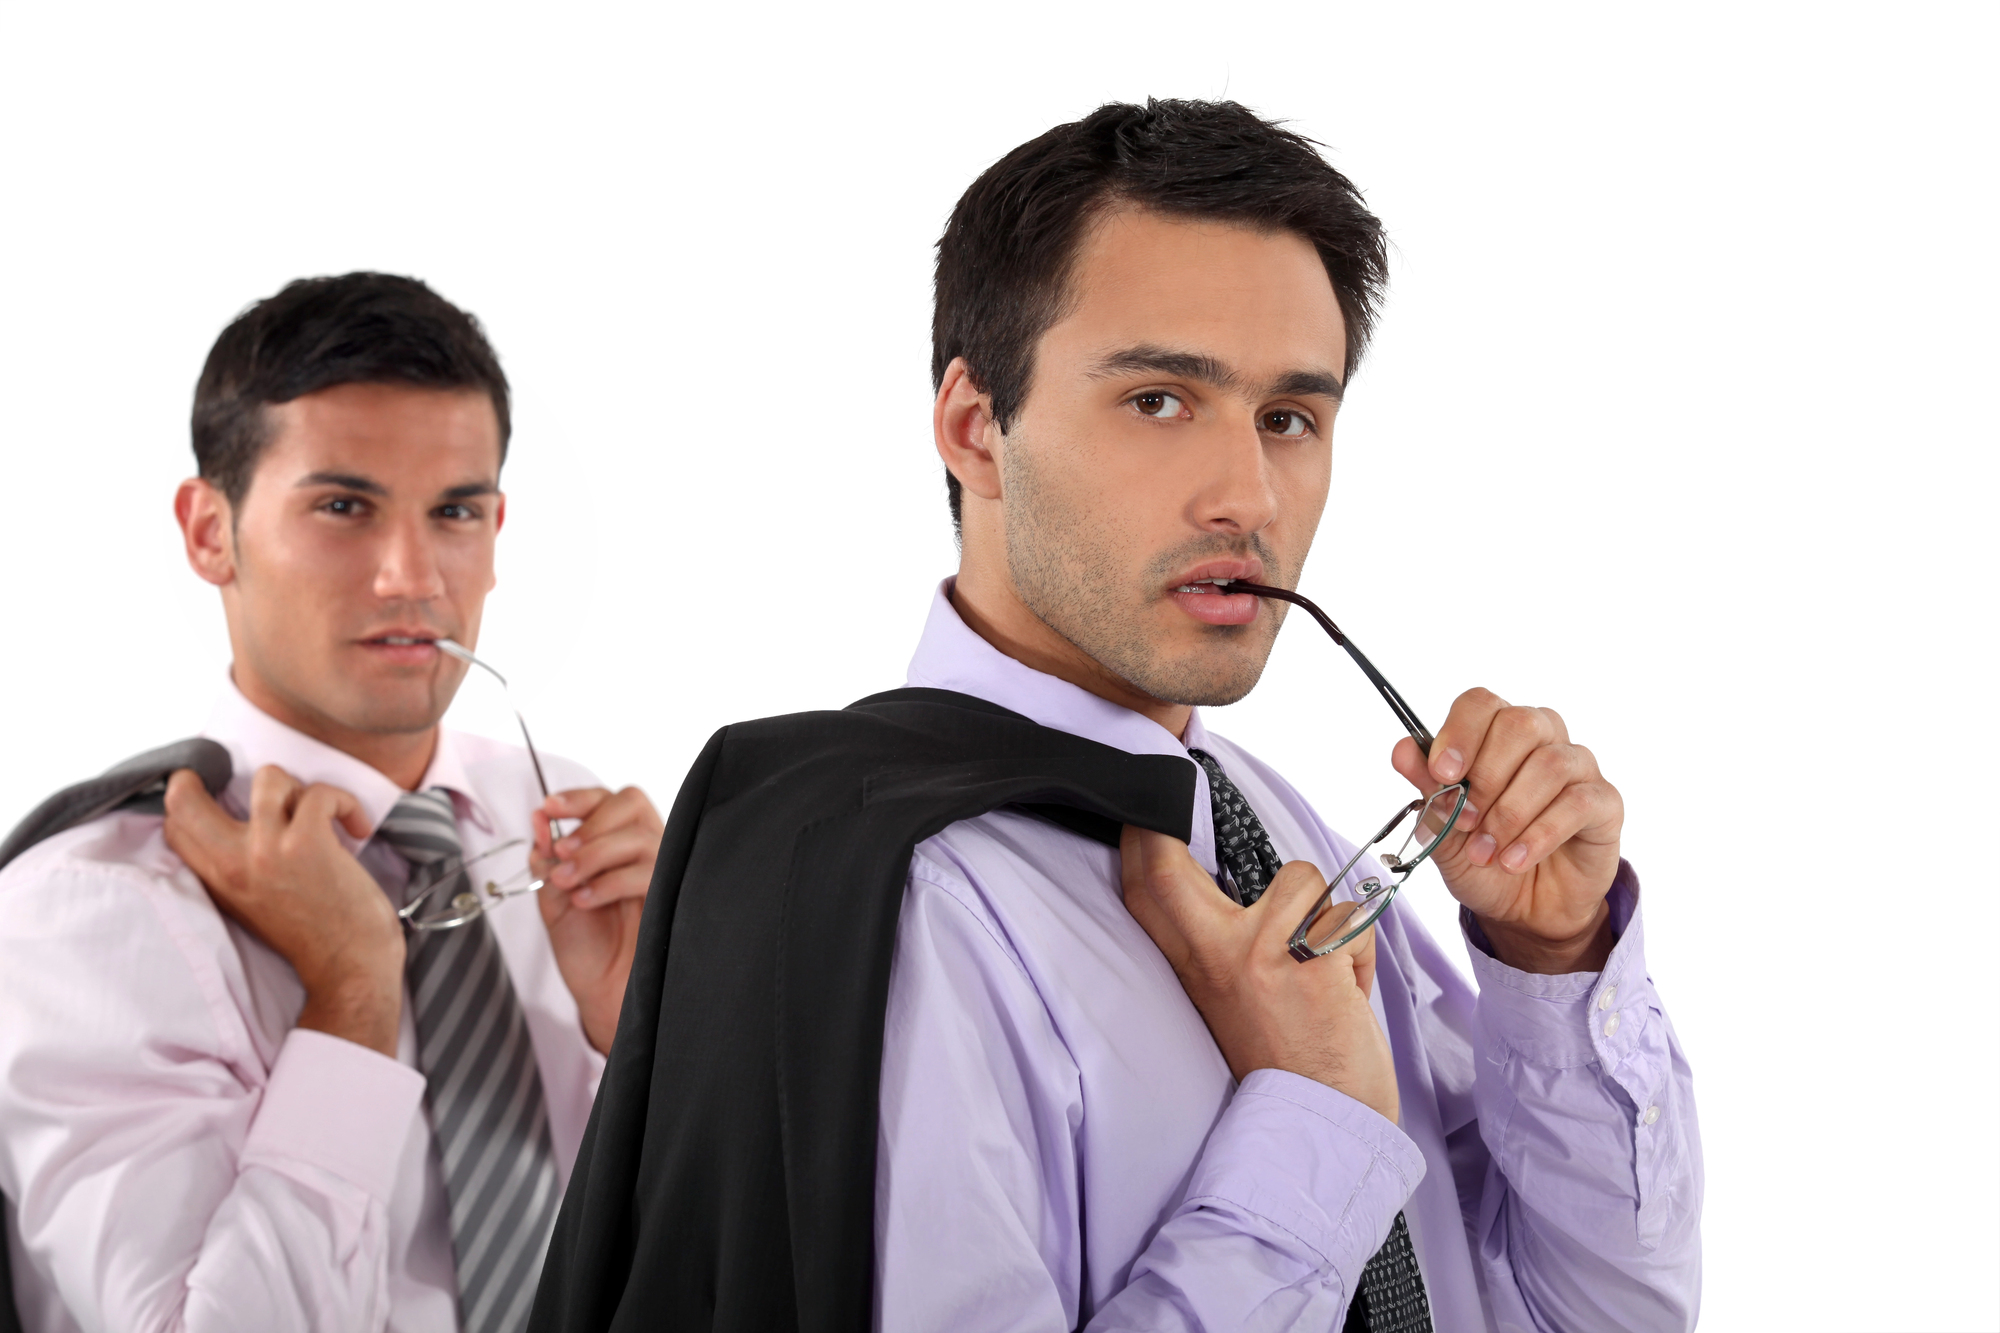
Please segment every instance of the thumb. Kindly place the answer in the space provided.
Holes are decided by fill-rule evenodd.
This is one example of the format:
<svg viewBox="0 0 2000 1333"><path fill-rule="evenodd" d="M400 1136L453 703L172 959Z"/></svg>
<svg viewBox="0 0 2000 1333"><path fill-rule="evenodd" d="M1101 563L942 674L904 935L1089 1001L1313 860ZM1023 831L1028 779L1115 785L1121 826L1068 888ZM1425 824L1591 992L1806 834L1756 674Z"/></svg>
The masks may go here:
<svg viewBox="0 0 2000 1333"><path fill-rule="evenodd" d="M1428 795L1437 785L1430 773L1428 759L1414 738L1405 736L1398 741L1392 751L1391 762L1396 771L1421 792Z"/></svg>
<svg viewBox="0 0 2000 1333"><path fill-rule="evenodd" d="M247 825L233 818L211 797L196 772L182 768L169 776L165 798L166 820L162 831L170 848L205 881L211 881L222 857L244 838Z"/></svg>
<svg viewBox="0 0 2000 1333"><path fill-rule="evenodd" d="M1213 930L1212 921L1223 909L1238 911L1192 857L1186 844L1169 836L1127 825L1121 836L1121 883L1126 907L1172 961L1185 953L1188 938Z"/></svg>

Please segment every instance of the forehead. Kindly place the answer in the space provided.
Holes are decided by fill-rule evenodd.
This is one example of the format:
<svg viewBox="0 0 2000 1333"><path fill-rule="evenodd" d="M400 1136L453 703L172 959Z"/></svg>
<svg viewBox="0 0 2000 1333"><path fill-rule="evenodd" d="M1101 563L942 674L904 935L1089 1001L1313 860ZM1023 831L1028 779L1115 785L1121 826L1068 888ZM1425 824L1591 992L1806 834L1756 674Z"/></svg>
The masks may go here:
<svg viewBox="0 0 2000 1333"><path fill-rule="evenodd" d="M480 389L444 390L401 385L355 383L334 386L267 408L273 428L272 440L258 461L258 473L336 471L365 475L394 489L397 479L415 487L440 477L452 485L473 477L496 478L501 462L498 419L489 396Z"/></svg>
<svg viewBox="0 0 2000 1333"><path fill-rule="evenodd" d="M1095 222L1083 239L1069 280L1069 312L1045 335L1044 352L1085 358L1115 347L1158 345L1215 355L1255 379L1313 367L1340 374L1345 361L1345 328L1337 297L1319 255L1310 242L1294 232L1260 230L1210 219L1177 219L1137 209L1115 209Z"/></svg>

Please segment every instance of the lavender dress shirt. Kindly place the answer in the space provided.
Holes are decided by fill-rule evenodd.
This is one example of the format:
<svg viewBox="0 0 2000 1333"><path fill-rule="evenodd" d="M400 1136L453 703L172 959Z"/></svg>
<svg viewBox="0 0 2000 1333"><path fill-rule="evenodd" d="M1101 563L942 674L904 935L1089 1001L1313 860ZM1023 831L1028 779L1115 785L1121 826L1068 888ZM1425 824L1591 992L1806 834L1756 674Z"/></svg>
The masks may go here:
<svg viewBox="0 0 2000 1333"><path fill-rule="evenodd" d="M1401 1209L1406 1215L1439 1331L1690 1329L1698 1312L1702 1167L1689 1072L1645 965L1637 878L1623 865L1611 895L1619 940L1603 972L1542 977L1507 968L1468 936L1471 986L1413 916L1394 908L1381 920L1373 1007L1392 1044L1402 1097L1400 1126L1321 1083L1278 1070L1255 1071L1239 1086L1166 961L1121 903L1117 853L1024 813L1004 810L953 825L915 849L892 969L882 1073L877 1190L877 1327L894 1331L1339 1329L1361 1272ZM1193 718L1181 739L1141 716L1007 658L969 629L952 609L941 588L908 674L908 684L967 692L1064 731L1137 753L1213 752L1263 820L1282 859L1306 859L1330 875L1352 850L1279 775ZM1192 856L1217 871L1206 777L1194 798ZM1366 858L1350 879L1381 872Z"/></svg>
<svg viewBox="0 0 2000 1333"><path fill-rule="evenodd" d="M410 1006L404 1005L398 1059L295 1025L304 992L289 964L217 910L200 882L164 844L161 817L120 813L68 831L30 850L0 873L0 1188L5 1190L17 1302L28 1333L319 1330L448 1333L459 1325L446 1193L426 1116ZM588 1044L534 902L520 898L488 915L535 1045L561 1180L567 1182L604 1062ZM236 775L222 801L242 817L255 768L275 763L302 781L336 784L357 797L372 827L403 793L378 770L270 719L230 686L204 733L230 749ZM451 790L463 846L475 852L529 832L529 813L542 800L524 749L445 731L423 784ZM342 838L391 892L406 883L408 865L384 846ZM564 788L595 784L579 766L544 755L550 781Z"/></svg>

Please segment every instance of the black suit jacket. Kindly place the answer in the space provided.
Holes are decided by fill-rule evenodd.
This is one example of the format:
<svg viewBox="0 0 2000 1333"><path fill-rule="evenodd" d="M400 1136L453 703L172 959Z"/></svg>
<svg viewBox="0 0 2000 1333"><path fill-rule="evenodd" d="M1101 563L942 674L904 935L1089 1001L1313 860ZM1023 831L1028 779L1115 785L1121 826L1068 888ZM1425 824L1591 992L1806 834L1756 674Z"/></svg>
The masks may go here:
<svg viewBox="0 0 2000 1333"><path fill-rule="evenodd" d="M865 1331L872 1320L873 1224L880 1065L890 961L914 845L956 821L1018 804L1115 847L1124 823L1188 839L1195 788L1195 765L1178 757L1128 754L949 691L905 688L842 709L729 726L713 737L690 771L668 819L616 1038L556 1227L530 1324L539 1333L624 1330Z"/></svg>

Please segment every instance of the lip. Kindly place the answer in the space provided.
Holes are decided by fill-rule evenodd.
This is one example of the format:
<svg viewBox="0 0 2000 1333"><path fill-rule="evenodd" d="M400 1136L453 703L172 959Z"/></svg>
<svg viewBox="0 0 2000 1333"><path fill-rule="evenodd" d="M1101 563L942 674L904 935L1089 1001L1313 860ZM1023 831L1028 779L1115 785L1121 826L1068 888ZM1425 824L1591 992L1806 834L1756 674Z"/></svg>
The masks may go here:
<svg viewBox="0 0 2000 1333"><path fill-rule="evenodd" d="M1168 582L1169 589L1204 581L1235 581L1262 582L1263 570L1261 560L1250 558L1246 559L1213 559L1193 566Z"/></svg>
<svg viewBox="0 0 2000 1333"><path fill-rule="evenodd" d="M384 627L354 640L355 645L391 665L420 666L435 662L440 655L435 641L445 635L431 627Z"/></svg>
<svg viewBox="0 0 2000 1333"><path fill-rule="evenodd" d="M1205 624L1221 626L1244 625L1254 621L1260 610L1260 599L1252 594L1185 590L1194 586L1237 581L1260 582L1263 571L1261 561L1254 559L1207 560L1187 569L1168 586L1168 597L1193 619Z"/></svg>

